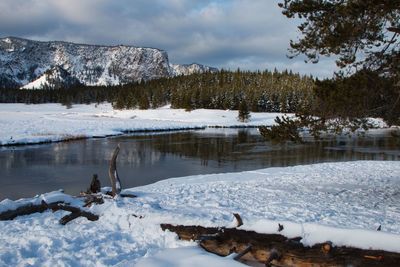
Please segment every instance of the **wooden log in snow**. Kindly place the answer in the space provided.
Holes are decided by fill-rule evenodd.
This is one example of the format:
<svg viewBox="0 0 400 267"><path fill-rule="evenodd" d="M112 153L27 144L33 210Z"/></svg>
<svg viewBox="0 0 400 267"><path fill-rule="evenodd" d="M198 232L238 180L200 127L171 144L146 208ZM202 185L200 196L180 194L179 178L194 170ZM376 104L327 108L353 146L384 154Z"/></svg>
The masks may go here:
<svg viewBox="0 0 400 267"><path fill-rule="evenodd" d="M56 211L61 210L68 211L72 214L67 215L60 219L60 223L64 225L74 219L82 216L86 218L91 221L95 221L99 219L99 216L89 212L82 210L77 207L70 206L62 202L47 203L44 201L42 201L41 204L35 204L29 203L18 208L13 210L3 211L5 212L0 213L0 220L12 220L19 216L29 215L35 213L41 213L48 210Z"/></svg>
<svg viewBox="0 0 400 267"><path fill-rule="evenodd" d="M400 34L400 28L396 27L388 27L387 30L391 32L393 32L399 34Z"/></svg>
<svg viewBox="0 0 400 267"><path fill-rule="evenodd" d="M235 251L243 251L251 245L250 251L241 257L241 261L250 265L256 265L260 263L270 266L358 266L400 266L400 254L378 250L366 250L348 247L333 247L329 242L308 247L303 246L299 241L301 238L290 239L278 234L262 234L251 231L240 230L235 228L219 228L196 226L184 226L180 225L176 226L169 224L161 224L162 229L177 233L180 239L187 240L194 240L199 241L200 246L212 253L222 256L226 256ZM205 236L214 238L201 238Z"/></svg>
<svg viewBox="0 0 400 267"><path fill-rule="evenodd" d="M8 220L12 220L17 217L20 216L29 215L35 213L43 213L43 212L56 207L63 202L47 203L43 201L42 200L41 204L35 204L29 203L25 205L21 206L16 209L4 211L5 212L0 213L0 219L1 221Z"/></svg>
<svg viewBox="0 0 400 267"><path fill-rule="evenodd" d="M104 202L103 196L101 195L95 194L91 194L81 193L80 197L84 197L85 198L84 201L85 203L83 207L89 207L93 204L103 204Z"/></svg>
<svg viewBox="0 0 400 267"><path fill-rule="evenodd" d="M233 259L238 261L239 260L246 254L250 252L252 249L252 245L248 245L245 249L236 255Z"/></svg>
<svg viewBox="0 0 400 267"><path fill-rule="evenodd" d="M94 214L93 213L82 210L80 208L63 204L56 205L58 206L52 208L53 211L62 210L71 212L71 213L65 216L60 219L60 224L64 225L73 220L79 217L84 217L89 220L91 221L95 221L99 219L99 216Z"/></svg>

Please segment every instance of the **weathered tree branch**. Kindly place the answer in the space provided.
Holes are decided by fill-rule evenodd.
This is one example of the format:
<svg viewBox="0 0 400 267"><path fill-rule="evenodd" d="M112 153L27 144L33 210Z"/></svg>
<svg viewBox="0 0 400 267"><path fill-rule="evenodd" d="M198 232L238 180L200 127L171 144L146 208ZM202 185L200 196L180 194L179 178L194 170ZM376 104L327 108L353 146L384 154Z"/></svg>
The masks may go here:
<svg viewBox="0 0 400 267"><path fill-rule="evenodd" d="M72 214L67 215L60 219L60 223L64 225L74 219L81 216L86 218L91 221L95 221L99 219L99 216L89 212L84 211L77 207L70 206L63 202L46 203L45 201L42 201L41 204L36 205L29 203L16 209L12 210L8 210L4 212L0 213L0 220L12 220L19 216L29 215L37 212L41 213L50 209L54 212L60 210L68 211Z"/></svg>
<svg viewBox="0 0 400 267"><path fill-rule="evenodd" d="M262 234L251 231L240 230L235 228L219 228L196 226L176 226L169 224L161 224L162 229L177 233L180 239L187 240L198 240L201 247L210 252L222 256L226 256L235 251L249 251L240 257L241 262L251 265L268 264L265 266L368 266L397 266L400 261L400 254L378 250L366 250L348 247L333 247L330 242L315 245L311 247L305 247L300 241L301 237L290 239L278 234ZM205 236L213 238L202 238Z"/></svg>
<svg viewBox="0 0 400 267"><path fill-rule="evenodd" d="M243 221L240 215L241 214L235 213L233 213L234 216L237 222L237 226L235 227L239 227L243 225Z"/></svg>
<svg viewBox="0 0 400 267"><path fill-rule="evenodd" d="M1 213L0 214L0 221L8 220L12 220L17 217L20 216L29 215L35 213L41 213L48 210L56 207L63 202L45 203L47 202L42 201L41 204L33 205L35 204L30 203L13 210L8 210Z"/></svg>
<svg viewBox="0 0 400 267"><path fill-rule="evenodd" d="M118 145L114 151L110 162L109 171L109 175L111 183L112 189L112 196L114 196L118 195L121 191L121 185L119 177L117 171L116 164L116 160L120 149L120 145L118 143Z"/></svg>
<svg viewBox="0 0 400 267"><path fill-rule="evenodd" d="M103 196L102 195L90 194L83 194L85 195L81 195L86 198L85 199L84 201L85 203L83 207L89 207L93 204L103 204L104 202Z"/></svg>
<svg viewBox="0 0 400 267"><path fill-rule="evenodd" d="M400 34L400 28L394 27L388 27L387 30L393 32L398 33L396 34Z"/></svg>
<svg viewBox="0 0 400 267"><path fill-rule="evenodd" d="M252 248L252 245L248 245L245 249L236 255L233 259L238 261L239 260L246 254L250 252Z"/></svg>
<svg viewBox="0 0 400 267"><path fill-rule="evenodd" d="M60 224L64 225L73 220L79 217L84 217L91 221L95 221L99 219L99 216L89 212L81 210L81 209L76 207L60 204L53 208L52 209L53 211L62 210L71 212L71 214L65 216L60 219Z"/></svg>

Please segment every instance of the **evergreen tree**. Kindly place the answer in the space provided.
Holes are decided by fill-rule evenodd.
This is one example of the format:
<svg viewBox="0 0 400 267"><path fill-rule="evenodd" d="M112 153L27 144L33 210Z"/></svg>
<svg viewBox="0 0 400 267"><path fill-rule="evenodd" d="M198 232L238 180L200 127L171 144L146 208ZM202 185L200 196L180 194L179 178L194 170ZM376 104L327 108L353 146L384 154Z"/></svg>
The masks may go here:
<svg viewBox="0 0 400 267"><path fill-rule="evenodd" d="M317 63L320 56L338 55L336 63L339 67L347 69L351 75L346 75L342 71L330 82L317 83L321 102L331 102L336 100L336 105L341 105L341 101L349 104L343 111L349 111L335 114L333 110L319 110L320 115L328 114L332 117L339 116L343 118L350 117L357 112L359 116L367 116L370 109L392 110L392 114L383 113L379 114L390 122L399 121L400 113L399 101L395 101L400 98L400 39L400 0L349 0L345 1L329 0L285 0L279 4L283 10L283 14L289 18L297 17L302 19L302 23L298 27L302 34L298 41L290 41L291 57L301 54L305 54L311 62ZM321 93L334 86L336 91L354 91L347 94L358 95L357 91L368 91L367 87L382 88L382 79L386 79L385 86L388 90L382 93L390 95L384 99L376 94L375 102L380 102L378 106L366 106L361 110L357 103L349 103L348 99L340 98L329 92ZM347 84L356 85L350 88ZM353 99L357 102L361 99ZM335 99L329 98L334 95Z"/></svg>
<svg viewBox="0 0 400 267"><path fill-rule="evenodd" d="M390 124L400 124L400 37L400 0L348 0L344 1L330 0L284 0L279 5L283 10L283 14L289 18L299 17L302 22L298 27L302 36L296 41L290 41L290 58L304 53L310 62L317 63L320 56L337 55L337 66L347 71L337 72L334 78L315 82L314 99L307 104L295 97L299 104L297 117L291 121L287 119L276 119L278 125L276 129L282 130L290 127L291 134L294 128L309 128L311 133L317 138L322 131L329 131L340 134L345 128L355 130L361 127L368 128L365 118L370 116L381 117ZM272 133L265 136L273 136Z"/></svg>
<svg viewBox="0 0 400 267"><path fill-rule="evenodd" d="M238 116L238 120L241 122L247 122L249 121L251 116L247 104L245 100L242 100L239 105Z"/></svg>

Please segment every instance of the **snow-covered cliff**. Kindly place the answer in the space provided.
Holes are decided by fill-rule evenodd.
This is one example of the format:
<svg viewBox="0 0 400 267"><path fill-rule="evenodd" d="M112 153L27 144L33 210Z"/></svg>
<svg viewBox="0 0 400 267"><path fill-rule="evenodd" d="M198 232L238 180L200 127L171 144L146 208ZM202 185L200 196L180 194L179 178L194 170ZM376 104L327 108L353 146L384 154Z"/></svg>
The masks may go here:
<svg viewBox="0 0 400 267"><path fill-rule="evenodd" d="M81 85L81 83L78 79L74 77L68 72L59 66L55 66L45 71L44 74L35 80L21 87L21 89L39 89L48 88L53 89L68 88L74 86Z"/></svg>
<svg viewBox="0 0 400 267"><path fill-rule="evenodd" d="M181 64L183 65L176 64L172 64L170 65L172 74L175 76L184 75L189 75L193 73L213 72L215 72L219 70L216 68L211 67L195 63L191 63L193 64Z"/></svg>
<svg viewBox="0 0 400 267"><path fill-rule="evenodd" d="M50 42L42 42L12 37L0 38L0 88L11 87L37 88L42 85L54 87L52 81L56 81L58 85L65 79L74 83L78 82L85 85L113 85L142 80L147 80L173 76L182 73L175 71L176 67L170 67L167 52L158 49L119 45L120 46L106 46L79 44L58 41ZM183 74L190 74L188 70Z"/></svg>

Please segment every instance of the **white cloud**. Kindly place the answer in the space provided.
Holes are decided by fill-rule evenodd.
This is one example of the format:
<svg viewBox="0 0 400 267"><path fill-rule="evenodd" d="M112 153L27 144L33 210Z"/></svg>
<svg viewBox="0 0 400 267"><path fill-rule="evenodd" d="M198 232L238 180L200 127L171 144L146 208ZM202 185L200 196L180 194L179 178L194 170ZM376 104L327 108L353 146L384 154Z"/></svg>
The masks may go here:
<svg viewBox="0 0 400 267"><path fill-rule="evenodd" d="M12 35L43 40L61 40L101 44L126 44L160 48L168 51L172 62L181 63L197 62L225 68L259 69L270 68L291 68L302 73L308 72L325 77L334 70L330 60L323 60L319 65L304 64L302 59L287 60L286 56L289 40L296 38L296 21L291 21L282 15L276 1L254 0L209 0L205 1L189 0L76 0L1 0L0 5L0 31L6 35Z"/></svg>

